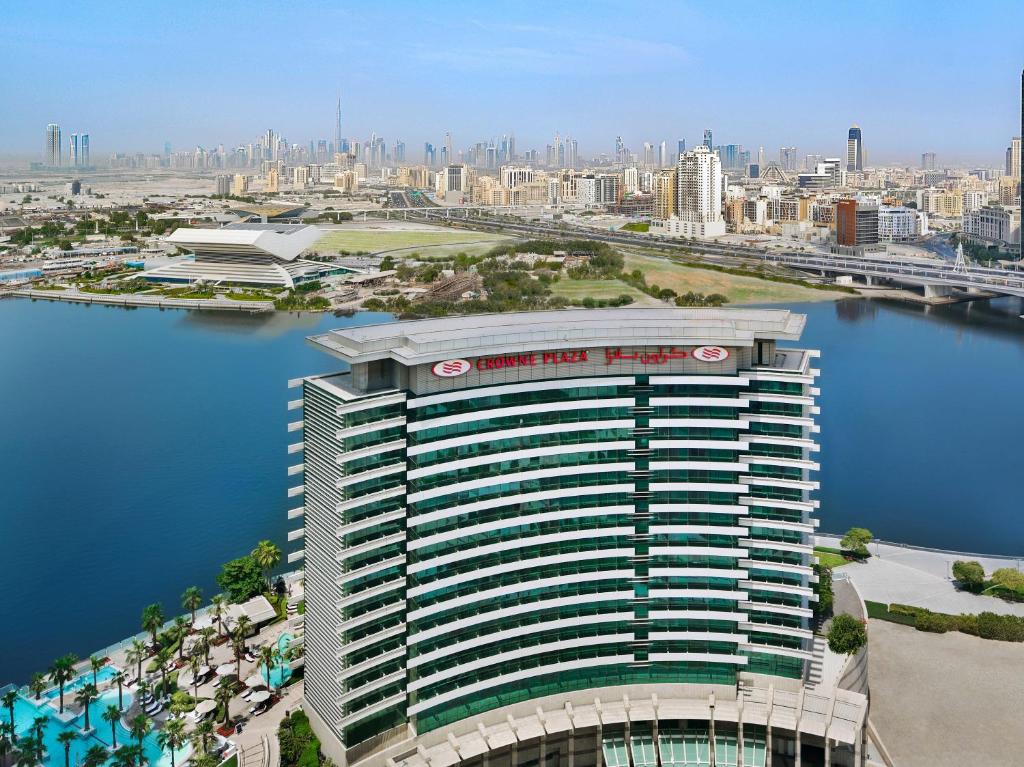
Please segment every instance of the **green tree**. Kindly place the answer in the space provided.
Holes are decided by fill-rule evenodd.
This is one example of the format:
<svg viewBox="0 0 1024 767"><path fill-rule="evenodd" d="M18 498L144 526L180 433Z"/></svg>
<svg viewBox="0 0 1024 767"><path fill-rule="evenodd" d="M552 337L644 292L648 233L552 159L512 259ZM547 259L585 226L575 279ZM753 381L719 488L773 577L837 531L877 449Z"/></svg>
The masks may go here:
<svg viewBox="0 0 1024 767"><path fill-rule="evenodd" d="M174 631L177 638L178 648L178 654L179 660L183 660L185 639L189 632L191 625L187 617L182 616L177 616L174 620Z"/></svg>
<svg viewBox="0 0 1024 767"><path fill-rule="evenodd" d="M76 655L68 654L57 659L51 666L49 670L50 679L52 683L58 686L59 696L59 713L64 713L64 685L74 677L74 667L77 661Z"/></svg>
<svg viewBox="0 0 1024 767"><path fill-rule="evenodd" d="M10 727L11 727L13 736L13 730L15 726L15 717L14 710L17 699L17 694L16 690L9 690L0 698L0 702L8 710Z"/></svg>
<svg viewBox="0 0 1024 767"><path fill-rule="evenodd" d="M280 562L282 557L282 553L279 547L269 540L261 540L250 554L253 559L266 575L267 581L267 589L271 590L271 583L272 571Z"/></svg>
<svg viewBox="0 0 1024 767"><path fill-rule="evenodd" d="M0 765L5 764L8 756L14 748L13 730L10 724L6 722L0 722ZM65 767L69 767L67 764Z"/></svg>
<svg viewBox="0 0 1024 767"><path fill-rule="evenodd" d="M831 569L816 563L813 568L818 577L818 582L814 586L814 591L818 595L818 599L813 606L813 610L818 617L827 616L831 613L834 602L834 594L832 582L832 573Z"/></svg>
<svg viewBox="0 0 1024 767"><path fill-rule="evenodd" d="M191 741L196 752L205 755L210 753L209 745L214 735L214 727L213 722L209 719L205 719L196 725L192 733Z"/></svg>
<svg viewBox="0 0 1024 767"><path fill-rule="evenodd" d="M141 713L133 718L130 723L130 734L135 739L140 751L143 747L144 739L152 727L152 720L148 718L145 714Z"/></svg>
<svg viewBox="0 0 1024 767"><path fill-rule="evenodd" d="M873 539L872 533L866 528L855 527L849 529L840 541L840 545L843 550L848 551L861 558L869 557L868 545Z"/></svg>
<svg viewBox="0 0 1024 767"><path fill-rule="evenodd" d="M161 750L169 752L171 759L171 767L175 767L176 761L176 757L175 752L183 746L186 741L185 726L185 721L182 719L173 719L166 722L162 730L157 733L157 742Z"/></svg>
<svg viewBox="0 0 1024 767"><path fill-rule="evenodd" d="M191 623L194 625L196 618L196 611L203 604L202 592L197 586L190 586L183 592L181 604L183 608L191 612Z"/></svg>
<svg viewBox="0 0 1024 767"><path fill-rule="evenodd" d="M118 670L111 680L116 684L118 692L118 708L121 712L124 710L123 699L123 687L127 679L126 674L122 671Z"/></svg>
<svg viewBox="0 0 1024 767"><path fill-rule="evenodd" d="M841 614L833 617L828 633L828 644L831 651L838 654L853 655L867 644L867 631L863 622L848 614Z"/></svg>
<svg viewBox="0 0 1024 767"><path fill-rule="evenodd" d="M168 666L173 656L171 648L161 648L157 653L155 659L161 676L160 695L167 695L167 676Z"/></svg>
<svg viewBox="0 0 1024 767"><path fill-rule="evenodd" d="M1013 568L999 568L993 572L992 577L993 583L1006 589L1013 591L1024 591L1024 574Z"/></svg>
<svg viewBox="0 0 1024 767"><path fill-rule="evenodd" d="M31 681L28 686L34 697L37 701L41 699L42 692L46 689L47 685L46 678L44 674L37 672L32 675Z"/></svg>
<svg viewBox="0 0 1024 767"><path fill-rule="evenodd" d="M128 663L132 663L137 665L137 680L142 680L142 663L148 656L148 651L144 643L138 639L133 639L131 645L127 651L126 656Z"/></svg>
<svg viewBox="0 0 1024 767"><path fill-rule="evenodd" d="M84 709L85 716L84 721L84 730L87 731L91 729L90 722L90 708L92 703L98 696L98 691L94 685L90 683L86 683L75 693L75 703Z"/></svg>
<svg viewBox="0 0 1024 767"><path fill-rule="evenodd" d="M960 583L963 588L972 591L976 591L982 587L985 579L985 574L984 569L980 563L976 561L955 561L952 567L952 573L955 580Z"/></svg>
<svg viewBox="0 0 1024 767"><path fill-rule="evenodd" d="M222 724L227 725L230 720L230 703L234 696L234 694L229 685L223 684L217 688L215 695L215 701L220 709L222 718Z"/></svg>
<svg viewBox="0 0 1024 767"><path fill-rule="evenodd" d="M232 602L243 602L262 593L264 586L263 574L260 565L250 556L243 556L223 564L221 573L217 577L217 582L224 590Z"/></svg>
<svg viewBox="0 0 1024 767"><path fill-rule="evenodd" d="M118 706L110 705L102 712L102 718L110 724L112 739L112 748L116 750L118 746L116 738L116 723L120 720L121 712Z"/></svg>
<svg viewBox="0 0 1024 767"><path fill-rule="evenodd" d="M152 644L156 647L158 643L157 633L166 621L161 603L154 603L145 607L142 614L141 627L152 635Z"/></svg>
<svg viewBox="0 0 1024 767"><path fill-rule="evenodd" d="M221 594L215 594L211 599L211 611L217 626L217 632L219 636L222 631L222 623L227 604L225 597Z"/></svg>
<svg viewBox="0 0 1024 767"><path fill-rule="evenodd" d="M89 663L93 678L93 685L98 687L98 672L104 667L104 660L97 656L91 656L89 659Z"/></svg>
<svg viewBox="0 0 1024 767"><path fill-rule="evenodd" d="M94 745L88 749L83 758L82 767L99 767L105 763L109 758L109 754L106 748L101 745Z"/></svg>
<svg viewBox="0 0 1024 767"><path fill-rule="evenodd" d="M263 665L265 672L265 678L269 686L271 686L271 667L275 665L279 657L277 648L271 645L264 645L259 648L257 655L257 663Z"/></svg>
<svg viewBox="0 0 1024 767"><path fill-rule="evenodd" d="M71 747L78 737L78 734L72 730L68 729L60 732L57 737L58 743L62 745L64 753L65 767L70 767L70 753Z"/></svg>

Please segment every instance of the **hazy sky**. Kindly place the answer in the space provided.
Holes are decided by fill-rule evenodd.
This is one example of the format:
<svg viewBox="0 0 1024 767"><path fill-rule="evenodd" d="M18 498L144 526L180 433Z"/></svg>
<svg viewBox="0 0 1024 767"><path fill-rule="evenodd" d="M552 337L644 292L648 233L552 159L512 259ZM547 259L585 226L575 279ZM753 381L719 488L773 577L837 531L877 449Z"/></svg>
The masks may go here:
<svg viewBox="0 0 1024 767"><path fill-rule="evenodd" d="M940 162L1001 164L1008 139L1019 132L1019 81L1024 49L1004 33L1024 25L1024 2L740 2L489 2L232 2L49 2L4 0L0 36L0 153L42 154L46 123L91 134L92 152L161 151L166 139L177 149L249 142L271 126L293 143L332 137L336 93L343 98L343 133L362 140L374 130L389 142L405 139L410 160L419 160L424 139L440 145L445 129L453 132L456 148L514 131L518 149L543 148L556 131L578 138L583 157L612 151L616 134L632 146L684 137L692 146L710 126L716 143L738 143L776 159L780 145L795 145L799 153L840 154L851 122L861 125L869 162L917 162L922 151L936 151Z"/></svg>

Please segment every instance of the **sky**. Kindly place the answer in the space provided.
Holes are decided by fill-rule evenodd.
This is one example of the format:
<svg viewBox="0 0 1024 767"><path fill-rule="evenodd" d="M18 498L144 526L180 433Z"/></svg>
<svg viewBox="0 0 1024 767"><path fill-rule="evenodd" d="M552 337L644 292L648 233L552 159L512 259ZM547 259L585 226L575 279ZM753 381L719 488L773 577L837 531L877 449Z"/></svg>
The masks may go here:
<svg viewBox="0 0 1024 767"><path fill-rule="evenodd" d="M57 122L65 133L89 132L94 157L116 151L160 152L167 140L175 150L249 143L270 127L293 143L333 137L336 98L342 96L343 134L362 141L371 134L406 141L409 160L419 161L424 140L439 146L450 129L456 149L514 132L519 152L533 147L542 153L556 131L577 138L582 158L613 152L616 135L637 151L645 141L698 144L705 128L713 128L715 144L736 143L777 160L779 146L797 146L797 154L841 155L851 123L862 127L867 163L918 163L924 151L937 152L939 163L1001 165L1009 138L1020 133L1020 79L1024 47L1006 42L1004 31L1024 24L1024 3L983 0L979 3L850 1L823 2L604 2L489 2L321 2L86 0L56 6L32 0L4 0L0 41L0 154L42 157L46 123Z"/></svg>

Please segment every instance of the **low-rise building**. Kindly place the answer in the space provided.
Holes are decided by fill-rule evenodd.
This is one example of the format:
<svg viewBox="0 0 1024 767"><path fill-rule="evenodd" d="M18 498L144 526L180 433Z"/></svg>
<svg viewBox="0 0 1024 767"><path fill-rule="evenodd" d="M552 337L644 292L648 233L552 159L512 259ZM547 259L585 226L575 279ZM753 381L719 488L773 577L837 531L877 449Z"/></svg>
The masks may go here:
<svg viewBox="0 0 1024 767"><path fill-rule="evenodd" d="M962 225L964 236L971 241L988 245L997 245L1003 248L1020 248L1021 206L984 206L978 210L965 212Z"/></svg>

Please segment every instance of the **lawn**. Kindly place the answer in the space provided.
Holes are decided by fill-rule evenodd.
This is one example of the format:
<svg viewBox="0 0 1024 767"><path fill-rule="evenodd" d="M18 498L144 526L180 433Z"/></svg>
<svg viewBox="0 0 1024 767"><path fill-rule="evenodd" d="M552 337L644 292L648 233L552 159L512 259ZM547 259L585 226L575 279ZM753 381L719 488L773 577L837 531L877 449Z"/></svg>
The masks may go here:
<svg viewBox="0 0 1024 767"><path fill-rule="evenodd" d="M637 305L663 305L658 301L643 293L639 290L618 280L572 280L563 276L559 281L550 285L553 295L563 296L570 299L582 299L588 297L599 299L615 298L621 295L627 295L632 297Z"/></svg>
<svg viewBox="0 0 1024 767"><path fill-rule="evenodd" d="M321 251L360 251L373 253L410 248L466 243L495 242L509 238L499 234L440 228L422 229L390 229L382 227L373 229L369 228L349 228L327 231L314 247Z"/></svg>
<svg viewBox="0 0 1024 767"><path fill-rule="evenodd" d="M647 284L672 289L681 294L691 291L707 295L717 293L728 296L730 304L775 303L830 300L846 294L763 280L753 276L749 277L702 269L683 266L663 258L629 253L624 255L626 273L638 269L644 273Z"/></svg>
<svg viewBox="0 0 1024 767"><path fill-rule="evenodd" d="M814 553L818 559L819 564L824 567L830 569L844 565L848 563L845 557L835 551L835 550L823 547L814 547Z"/></svg>

